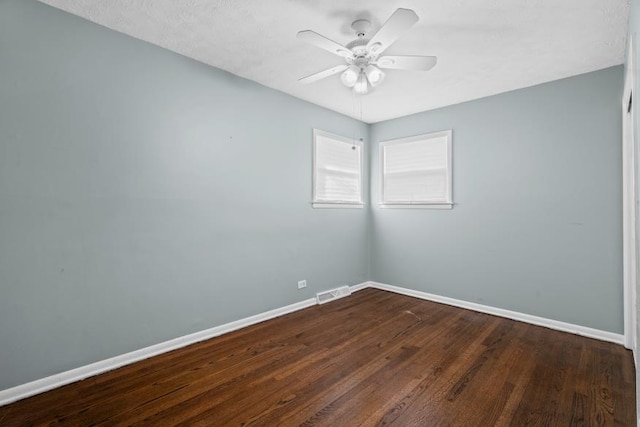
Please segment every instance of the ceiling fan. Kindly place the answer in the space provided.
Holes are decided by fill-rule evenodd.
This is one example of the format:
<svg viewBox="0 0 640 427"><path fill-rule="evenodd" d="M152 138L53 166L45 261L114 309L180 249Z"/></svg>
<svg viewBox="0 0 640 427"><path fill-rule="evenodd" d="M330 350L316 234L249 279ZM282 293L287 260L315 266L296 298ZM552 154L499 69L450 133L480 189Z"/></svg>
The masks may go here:
<svg viewBox="0 0 640 427"><path fill-rule="evenodd" d="M350 88L357 94L362 95L368 93L370 89L377 86L384 80L385 74L381 69L390 69L428 71L436 65L437 60L436 56L379 56L385 50L412 27L419 19L414 10L398 8L372 38L368 38L368 33L371 28L371 23L367 20L361 19L353 22L351 28L355 31L357 38L344 46L310 30L299 31L296 37L339 56L343 57L346 63L327 69L298 80L302 83L312 83L322 79L342 72L341 80L344 85Z"/></svg>

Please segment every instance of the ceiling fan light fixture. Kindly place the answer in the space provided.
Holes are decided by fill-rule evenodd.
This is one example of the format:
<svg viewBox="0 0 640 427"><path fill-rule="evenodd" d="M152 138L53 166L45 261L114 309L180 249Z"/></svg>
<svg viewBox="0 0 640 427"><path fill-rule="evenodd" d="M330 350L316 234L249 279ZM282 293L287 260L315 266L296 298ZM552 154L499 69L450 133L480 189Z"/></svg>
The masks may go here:
<svg viewBox="0 0 640 427"><path fill-rule="evenodd" d="M356 94L363 95L368 93L368 82L365 73L361 71L355 84L353 87L353 89Z"/></svg>
<svg viewBox="0 0 640 427"><path fill-rule="evenodd" d="M359 75L360 70L356 65L351 65L347 70L342 73L341 78L344 85L348 87L353 87L357 83Z"/></svg>
<svg viewBox="0 0 640 427"><path fill-rule="evenodd" d="M365 70L365 73L368 80L372 87L376 87L378 85L383 81L385 77L385 73L377 67L373 65L368 65Z"/></svg>
<svg viewBox="0 0 640 427"><path fill-rule="evenodd" d="M353 22L351 26L358 38L344 45L336 42L311 30L303 30L298 32L296 37L331 53L345 58L342 64L299 79L301 83L312 83L330 76L341 74L340 78L344 86L351 88L354 94L363 95L372 91L384 81L386 76L386 69L417 71L428 71L436 65L438 59L434 56L414 55L380 55L394 43L413 26L418 22L419 18L413 10L402 8L398 8L372 36L370 35L371 21L364 19L359 19Z"/></svg>

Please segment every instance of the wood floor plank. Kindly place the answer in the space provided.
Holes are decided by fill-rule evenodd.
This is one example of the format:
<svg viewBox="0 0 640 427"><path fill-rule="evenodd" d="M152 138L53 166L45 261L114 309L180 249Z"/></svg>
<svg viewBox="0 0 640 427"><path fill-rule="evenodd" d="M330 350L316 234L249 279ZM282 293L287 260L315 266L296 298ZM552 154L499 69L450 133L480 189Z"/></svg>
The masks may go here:
<svg viewBox="0 0 640 427"><path fill-rule="evenodd" d="M238 410L243 408L243 403L246 399L234 399L234 394L244 394L245 389L236 383L233 392L226 392L225 388L213 387L191 395L186 395L189 399L176 405L176 401L170 408L144 420L152 423L169 419L173 423L188 422L192 424L205 417L214 414L220 423L230 405L224 404L228 400L234 400L233 413L241 413L246 416L247 412ZM331 339L316 339L308 342L308 354L329 349L322 360L328 367L319 371L336 372L337 355L344 346L356 342L361 345L370 347L367 354L376 346L380 346L381 340L390 338L390 333L384 334L378 337L371 336L368 340L359 339L362 333L367 333L370 328L365 322L355 322L356 328L349 328L348 334L342 334L336 329L327 328L326 331L331 335ZM258 371L243 379L247 382L256 381L249 385L258 391L265 390L269 393L277 392L278 383L265 388L261 388L260 372ZM253 394L248 399L247 407L252 410L264 400ZM416 303L410 299L406 299L402 301L393 301L394 307L399 310ZM301 357L293 363L286 363L285 367L300 366L306 358ZM406 318L402 319L391 319L388 321L401 321L408 324ZM279 364L275 364L271 368L273 372L277 372ZM373 319L374 324L379 324L378 319ZM263 376L264 380L272 375ZM357 360L348 360L353 364ZM307 382L315 378L307 378ZM390 327L390 332L396 329ZM345 340L345 335L351 338Z"/></svg>
<svg viewBox="0 0 640 427"><path fill-rule="evenodd" d="M367 289L332 303L295 312L38 395L0 408L0 426L47 425L149 425L364 426L382 425L405 426L495 426L635 425L635 374L631 353L621 346L379 290Z"/></svg>
<svg viewBox="0 0 640 427"><path fill-rule="evenodd" d="M394 380L397 384L390 388L384 393L378 393L380 402L374 405L374 410L360 423L365 425L372 424L378 419L382 425L388 424L399 417L416 399L430 387L438 386L438 380L447 369L452 365L454 360L451 356L453 352L450 347L446 349L435 344L442 341L442 336L446 335L451 344L453 336L450 331L457 330L456 339L461 345L467 345L474 339L480 339L484 334L492 330L490 326L485 324L482 328L469 328L460 323L460 317L452 317L434 325L436 328L429 328L431 336L424 336L428 339L421 344L421 350L402 371L394 372ZM419 338L410 341L416 343Z"/></svg>
<svg viewBox="0 0 640 427"><path fill-rule="evenodd" d="M500 352L493 352L482 368L477 374L474 381L470 382L468 388L465 392L474 397L473 399L466 399L462 400L466 410L458 412L457 416L452 420L451 424L460 425L467 425L477 421L476 413L485 413L484 418L480 425L494 426L505 410L510 399L514 393L515 387L513 380L521 368L527 369L523 364L523 350L518 341L526 334L527 330L522 323L513 323L513 329L509 330L509 334L503 336L504 340L504 350Z"/></svg>
<svg viewBox="0 0 640 427"><path fill-rule="evenodd" d="M441 374L453 365L453 361L457 358L459 354L449 348L445 349L437 345L442 341L434 338L429 349L433 349L436 351L427 355L428 351L422 352L428 357L435 361L431 369L426 368L431 364L423 362L418 365L423 370L422 375L418 377L421 381L416 387L419 388L420 393L411 395L404 402L410 404L414 398L431 386L435 384L441 384L437 381L444 378ZM437 327L433 328L438 338L442 335L446 336L448 344L455 342L467 344L474 339L483 339L484 335L490 332L491 328L468 328L466 323L460 323L462 312L459 315L454 317L451 327L442 324L442 328ZM305 418L304 410L299 413L290 411L289 418L280 419L285 425L295 425L295 422L302 422ZM351 382L361 382L360 375L355 375ZM324 406L314 407L314 413L320 411ZM328 406L333 400L330 398L323 403ZM373 364L381 362L381 358L373 359ZM335 393L328 393L329 397L334 397ZM396 395L393 400L398 400ZM454 336L457 340L451 340ZM339 389L345 391L343 387ZM290 419L294 416L298 418ZM372 356L368 356L370 360ZM400 414L396 413L396 417Z"/></svg>
<svg viewBox="0 0 640 427"><path fill-rule="evenodd" d="M498 319L492 318L488 323L468 322L463 317L458 324L459 331L457 335L448 334L446 344L439 355L426 365L433 364L434 368L432 378L426 377L404 401L405 409L401 412L396 411L393 417L387 415L383 419L386 424L403 425L433 425L439 422L445 422L455 415L452 411L456 408L455 399L449 399L454 388L459 387L470 368L482 355L486 348L482 343L501 325ZM457 330L453 328L449 331Z"/></svg>
<svg viewBox="0 0 640 427"><path fill-rule="evenodd" d="M306 374L304 384L297 381L297 387L292 386L299 398L297 402L303 399L308 406L318 410L322 398L330 400L338 394L346 392L354 387L358 387L362 378L367 378L387 364L388 359L395 351L401 347L404 340L403 336L411 331L418 322L412 315L408 315L402 307L397 307L400 315L392 318L387 322L379 324L381 328L380 333L375 335L367 333L368 337L352 337L353 340L367 345L347 354L339 348L325 361L328 365L319 368L317 376L312 371ZM251 414L255 417L259 415L262 421L272 420L279 423L285 422L279 417L293 412L290 407L279 405L277 413L273 405L268 410L258 414L253 414L260 407L253 405L247 407L247 415ZM331 385L328 389L330 393L326 395L321 394L319 399L314 398L322 383ZM336 384L336 378L344 377L345 381L339 380ZM352 346L349 339L345 344ZM286 423L295 423L289 419ZM408 308L414 308L412 303ZM271 412L268 417L266 412ZM268 402L268 398L262 401ZM230 423L236 422L232 419ZM309 398L305 398L308 394Z"/></svg>

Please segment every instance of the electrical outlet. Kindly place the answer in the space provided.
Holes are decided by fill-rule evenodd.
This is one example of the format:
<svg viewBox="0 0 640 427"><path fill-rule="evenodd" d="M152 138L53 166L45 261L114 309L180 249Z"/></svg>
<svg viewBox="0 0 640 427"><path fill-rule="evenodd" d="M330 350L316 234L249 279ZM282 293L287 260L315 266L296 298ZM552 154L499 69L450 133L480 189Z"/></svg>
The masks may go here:
<svg viewBox="0 0 640 427"><path fill-rule="evenodd" d="M298 289L301 289L307 287L307 283L306 280L300 280L302 281L298 281Z"/></svg>

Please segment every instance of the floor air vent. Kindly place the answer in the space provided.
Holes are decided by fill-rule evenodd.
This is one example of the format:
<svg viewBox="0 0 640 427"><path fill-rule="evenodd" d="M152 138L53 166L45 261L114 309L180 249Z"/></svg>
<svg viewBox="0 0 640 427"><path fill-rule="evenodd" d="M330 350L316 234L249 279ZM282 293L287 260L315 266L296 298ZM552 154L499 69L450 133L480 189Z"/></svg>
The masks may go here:
<svg viewBox="0 0 640 427"><path fill-rule="evenodd" d="M351 289L347 285L342 287L331 290L322 292L317 294L317 300L318 304L323 304L327 302L347 296L351 295Z"/></svg>

